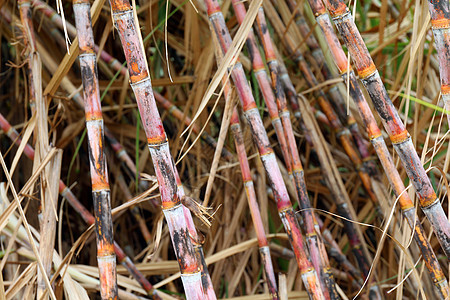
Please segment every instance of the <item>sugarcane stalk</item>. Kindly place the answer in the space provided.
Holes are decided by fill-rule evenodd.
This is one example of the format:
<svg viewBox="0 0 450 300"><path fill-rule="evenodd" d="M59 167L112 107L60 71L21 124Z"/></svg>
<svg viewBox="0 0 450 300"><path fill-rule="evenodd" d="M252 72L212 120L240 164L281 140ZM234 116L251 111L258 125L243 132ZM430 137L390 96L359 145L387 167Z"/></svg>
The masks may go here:
<svg viewBox="0 0 450 300"><path fill-rule="evenodd" d="M276 134L289 176L292 177L292 166L286 137L275 100L275 96L273 91L260 53L257 44L253 29L250 29L246 42L250 58L251 58L253 72L256 78L271 119L272 124ZM239 23L242 24L244 18L246 13L245 6L244 8L242 2L233 0L232 2Z"/></svg>
<svg viewBox="0 0 450 300"><path fill-rule="evenodd" d="M258 241L259 251L262 259L268 287L269 293L273 299L278 299L278 291L271 258L270 252L261 217L258 204L256 199L256 195L245 149L244 141L238 115L237 109L235 106L230 123L230 128L234 138L236 150L238 155L244 187L246 191L247 198L253 223Z"/></svg>
<svg viewBox="0 0 450 300"><path fill-rule="evenodd" d="M435 254L427 238L424 230L417 216L414 204L409 197L408 193L404 192L406 189L400 176L394 164L376 121L360 87L353 71L348 69L347 58L336 36L330 20L324 6L319 2L315 2L311 0L310 5L316 18L317 23L321 29L329 46L330 51L345 83L349 86L350 95L354 100L363 121L369 137L383 166L386 175L393 189L395 196L399 198L399 203L403 214L414 234L414 238L421 252L430 275L437 291L441 299L445 299L448 295L449 291L448 283L442 270Z"/></svg>
<svg viewBox="0 0 450 300"><path fill-rule="evenodd" d="M272 263L270 251L265 233L264 227L256 197L256 193L245 148L243 133L240 124L239 117L236 105L231 103L234 107L230 122L230 129L232 133L239 161L243 183L254 227L258 242L259 250L266 277L268 290L272 299L279 299L277 285ZM259 78L258 83L263 93L266 104L271 100L269 111L273 125L278 136L278 133L285 143L283 130L273 98L273 94L265 72L261 57L256 49L251 46L256 46L254 40L254 36L251 29L247 41L253 68L255 75ZM222 78L222 84L224 87L224 93L225 101L229 102L233 102L230 83L227 79L227 75ZM218 65L223 56L218 40L213 36L216 58ZM237 14L239 23L244 16ZM253 36L253 44L251 39Z"/></svg>
<svg viewBox="0 0 450 300"><path fill-rule="evenodd" d="M101 108L96 59L94 48L94 41L91 21L89 0L75 0L73 3L74 12L80 51L79 58L84 92L86 124L87 130L91 176L92 188L92 194L94 205L97 242L97 258L99 271L100 287L100 291L102 299L118 299L116 271L116 258L113 245L113 227L111 210L109 180L108 176L106 159L104 152L104 129Z"/></svg>
<svg viewBox="0 0 450 300"><path fill-rule="evenodd" d="M294 251L299 269L302 275L303 283L311 298L316 299L324 299L324 295L320 287L318 277L316 271L311 263L307 258L303 239L297 219L294 212L284 183L272 149L271 147L250 88L247 82L241 62L237 62L233 67L231 76L234 83L246 117L252 132L253 138L258 150L275 196L279 213ZM225 24L224 17L216 0L205 0L209 20L214 31L212 34L216 35L223 53L227 52L231 44L231 37Z"/></svg>
<svg viewBox="0 0 450 300"><path fill-rule="evenodd" d="M118 244L114 240L114 249L116 253L118 261L122 264L135 279L140 283L143 288L152 299L160 299L152 285L147 280L143 274L138 270L130 258L125 253ZM95 218L83 205L72 192L64 183L62 180L59 180L59 194L66 199L69 203L80 215L85 222L89 225L95 224ZM19 134L9 123L1 113L0 116L0 127L5 133L16 145L20 145L22 141ZM24 148L23 152L28 159L34 160L35 152L33 148L27 143Z"/></svg>
<svg viewBox="0 0 450 300"><path fill-rule="evenodd" d="M302 210L302 215L305 225L306 239L310 252L312 262L316 270L320 270L320 278L322 282L325 297L332 299L338 299L339 297L335 287L334 279L328 262L328 258L326 253L321 253L320 249L325 249L322 239L316 232L314 224L315 222L311 204L307 192L303 168L300 158L296 141L294 136L285 94L282 85L279 74L279 64L274 51L272 41L268 31L263 8L260 7L256 18L258 27L258 31L264 50L272 81L272 88L275 93L277 103L286 136L288 144L293 173L294 181L297 193L297 199ZM241 2L240 9L245 12L245 7Z"/></svg>
<svg viewBox="0 0 450 300"><path fill-rule="evenodd" d="M436 48L438 55L441 89L441 93L445 108L447 111L447 118L450 126L450 115L448 111L450 111L450 5L448 1L428 0L431 19L431 24Z"/></svg>
<svg viewBox="0 0 450 300"><path fill-rule="evenodd" d="M379 115L386 130L407 174L415 188L422 210L428 219L447 258L450 258L450 224L439 200L436 195L429 179L416 151L415 150L411 138L389 96L385 88L374 63L361 36L345 3L339 0L324 1L335 23L336 27L347 47L357 70L358 74L370 97Z"/></svg>
<svg viewBox="0 0 450 300"><path fill-rule="evenodd" d="M133 10L128 0L110 0L115 27L117 28L127 62L131 85L136 98L143 125L148 141L148 145L153 162L157 179L159 184L163 212L167 221L173 245L177 258L187 299L199 299L205 296L202 285L201 273L198 260L190 238L188 226L181 201L182 195L176 181L177 173L170 151L163 125L157 109L152 88L146 59L138 26L135 22Z"/></svg>

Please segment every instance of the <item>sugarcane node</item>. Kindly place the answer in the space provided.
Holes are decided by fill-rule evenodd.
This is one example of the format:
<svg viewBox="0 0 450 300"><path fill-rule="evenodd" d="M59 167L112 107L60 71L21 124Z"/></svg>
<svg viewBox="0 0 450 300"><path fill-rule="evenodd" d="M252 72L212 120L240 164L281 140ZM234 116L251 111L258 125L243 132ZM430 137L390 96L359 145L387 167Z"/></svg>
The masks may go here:
<svg viewBox="0 0 450 300"><path fill-rule="evenodd" d="M431 20L432 28L435 29L446 29L450 27L450 20L448 19L443 18L441 19L433 20L433 19Z"/></svg>
<svg viewBox="0 0 450 300"><path fill-rule="evenodd" d="M390 136L390 140L391 140L393 144L400 144L404 142L410 138L409 134L407 130L405 130L397 134L393 135Z"/></svg>
<svg viewBox="0 0 450 300"><path fill-rule="evenodd" d="M446 95L450 94L450 85L444 84L442 84L441 87L441 93L445 95Z"/></svg>
<svg viewBox="0 0 450 300"><path fill-rule="evenodd" d="M336 5L331 1L328 1L329 5L329 7L328 8L333 19L334 20L345 17L345 15L349 14L350 12L347 7L344 3L338 3L336 7L332 7Z"/></svg>

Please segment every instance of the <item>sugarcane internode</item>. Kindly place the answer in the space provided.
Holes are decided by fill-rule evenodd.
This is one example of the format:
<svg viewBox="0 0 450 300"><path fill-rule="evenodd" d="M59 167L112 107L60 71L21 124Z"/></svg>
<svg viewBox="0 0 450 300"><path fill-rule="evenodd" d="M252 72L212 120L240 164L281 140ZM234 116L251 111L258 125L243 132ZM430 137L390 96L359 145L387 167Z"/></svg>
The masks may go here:
<svg viewBox="0 0 450 300"><path fill-rule="evenodd" d="M246 156L244 141L239 121L238 113L235 106L230 122L231 124L230 128L233 134L242 174L242 180L244 184L248 202L250 209L253 222L258 240L259 249L263 263L269 289L272 299L278 299L278 291L269 249L267 239L264 231L264 227L256 198L256 194L250 171L247 155ZM229 89L229 84L225 81L225 83Z"/></svg>
<svg viewBox="0 0 450 300"><path fill-rule="evenodd" d="M94 50L94 41L90 13L90 5L88 1L81 0L73 2L80 53L79 58L84 91L85 113L90 163L92 190L92 194L94 205L97 240L97 255L100 278L100 289L102 299L117 299L116 258L113 245L113 228L111 212L110 195L108 175L106 160L104 154L104 136L103 121L101 109L98 79L96 57Z"/></svg>
<svg viewBox="0 0 450 300"><path fill-rule="evenodd" d="M190 238L187 220L184 214L184 208L180 200L182 195L177 183L177 172L171 156L164 128L158 111L153 93L144 51L137 25L134 20L132 8L129 2L125 1L111 1L111 5L114 19L122 44L127 62L131 85L134 92L148 142L148 146L154 165L156 175L160 189L163 212L167 222L182 276L182 280L186 295L190 299L200 299L205 295L199 261Z"/></svg>

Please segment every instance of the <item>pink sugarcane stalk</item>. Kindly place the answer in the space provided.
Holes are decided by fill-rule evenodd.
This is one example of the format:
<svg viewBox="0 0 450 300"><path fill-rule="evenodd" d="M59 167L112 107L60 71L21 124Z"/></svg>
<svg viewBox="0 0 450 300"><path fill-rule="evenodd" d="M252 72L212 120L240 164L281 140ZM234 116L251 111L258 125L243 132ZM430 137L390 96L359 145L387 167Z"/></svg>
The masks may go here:
<svg viewBox="0 0 450 300"><path fill-rule="evenodd" d="M432 30L434 35L436 48L438 55L441 86L441 93L444 103L445 109L450 112L450 6L449 1L443 0L428 0L431 18ZM447 118L450 126L450 114L447 112Z"/></svg>
<svg viewBox="0 0 450 300"><path fill-rule="evenodd" d="M329 299L338 299L339 297L336 290L334 280L328 260L327 253L320 253L325 249L322 239L317 233L314 226L315 220L314 215L307 191L304 177L304 173L292 127L289 110L288 111L286 98L279 75L279 66L265 19L263 8L260 7L256 18L259 35L263 46L272 81L272 88L275 93L276 98L288 144L293 173L294 181L297 193L297 199L302 210L302 214L305 225L306 239L310 252L312 262L316 270L320 270L320 277L324 292L324 296ZM245 7L241 2L240 10L245 13Z"/></svg>
<svg viewBox="0 0 450 300"><path fill-rule="evenodd" d="M251 215L257 238L261 257L267 282L268 289L272 299L279 299L277 286L271 258L270 251L264 229L264 227L256 198L256 195L246 152L242 130L240 124L237 106L235 106L230 120L230 130L234 138L236 151L238 156L243 182ZM255 55L250 39L254 38L252 29L247 41L253 68L255 75L259 78L258 83L263 93L266 104L270 101L268 107L270 104L269 112L272 122L277 134L283 139L285 145L284 135L280 119L279 119L273 95L261 57L257 51ZM233 101L232 97L231 84L228 80L226 74L222 79L222 84L224 87L224 96L226 102ZM217 38L213 35L216 59L218 66L223 56Z"/></svg>
<svg viewBox="0 0 450 300"><path fill-rule="evenodd" d="M279 213L295 254L305 287L312 299L325 299L320 286L317 274L312 264L307 258L303 239L299 225L293 209L274 154L270 144L250 88L246 79L242 64L238 62L233 67L232 74L232 78L242 105L254 139L271 185L276 200ZM224 17L216 0L205 0L208 16L214 31L221 47L222 53L226 53L231 45L231 37L225 24Z"/></svg>
<svg viewBox="0 0 450 300"><path fill-rule="evenodd" d="M252 219L258 242L259 249L263 263L265 273L267 280L268 289L272 299L278 299L278 291L271 258L270 252L261 217L258 204L256 199L256 195L248 161L247 154L246 155L244 140L238 116L237 108L235 106L230 123L230 128L234 138L236 150L238 155L244 186L246 193Z"/></svg>
<svg viewBox="0 0 450 300"><path fill-rule="evenodd" d="M200 299L205 297L203 289L199 262L190 238L188 226L181 201L182 193L177 183L177 172L170 151L163 125L157 109L151 85L148 68L139 30L134 18L133 10L128 0L110 0L115 25L121 40L127 62L131 85L137 101L139 110L148 141L149 148L160 189L163 212L167 221L172 241L180 268L181 276L187 299Z"/></svg>
<svg viewBox="0 0 450 300"><path fill-rule="evenodd" d="M325 8L321 2L310 1L310 5L316 17L317 24L319 25L323 32L337 66L345 82L350 88L350 94L356 104L362 118L369 137L381 162L395 194L399 201L403 214L414 233L414 237L424 259L427 268L437 291L441 299L446 299L449 293L448 283L431 246L427 238L424 230L417 216L414 204L409 197L402 180L397 170L379 129L376 121L352 70L348 70L347 58L335 34L330 20Z"/></svg>
<svg viewBox="0 0 450 300"><path fill-rule="evenodd" d="M144 275L140 273L130 258L125 253L114 240L114 248L118 260L128 271L141 285L147 293L153 299L160 299L152 285L147 280ZM87 224L91 225L95 223L95 218L81 203L61 179L59 182L59 192L80 215ZM22 140L19 135L19 134L9 123L1 113L0 115L0 127L5 133L16 145L20 145ZM23 149L25 156L34 161L35 150L27 143Z"/></svg>
<svg viewBox="0 0 450 300"><path fill-rule="evenodd" d="M90 5L88 0L74 0L73 5L80 51L79 59L83 83L85 104L85 112L88 141L92 188L92 193L95 211L95 218L97 241L97 258L99 271L100 287L100 291L102 299L118 299L116 271L116 258L113 245L113 227L111 211L109 182L106 159L104 152L104 129L101 108L96 59L94 48L94 40L90 12Z"/></svg>
<svg viewBox="0 0 450 300"><path fill-rule="evenodd" d="M430 181L413 145L411 138L389 96L379 75L376 67L345 3L339 0L324 1L335 22L336 27L341 35L350 53L361 80L373 102L375 108L380 116L385 129L389 135L393 145L402 162L407 174L415 188L422 210L427 217L446 256L450 259L450 224L439 200L436 195Z"/></svg>
<svg viewBox="0 0 450 300"><path fill-rule="evenodd" d="M187 207L183 206L183 212L186 219L187 227L189 231L189 235L194 248L195 254L199 262L199 266L201 274L203 290L204 294L204 299L211 300L217 299L214 290L211 278L207 268L207 265L205 260L203 248L202 246L204 242L202 238L198 234L190 211ZM179 191L181 198L185 197L185 192L178 174L177 170L175 168L176 176L176 180Z"/></svg>
<svg viewBox="0 0 450 300"><path fill-rule="evenodd" d="M255 36L251 28L246 42L249 54L252 64L252 68L263 96L266 105L278 140L289 176L292 177L292 166L286 137L275 100L275 96L271 87L271 84L258 48ZM240 7L243 6L243 2L233 0L232 2L239 23L242 24L244 18L246 13L245 7Z"/></svg>
<svg viewBox="0 0 450 300"><path fill-rule="evenodd" d="M270 117L278 139L289 175L292 176L292 166L286 137L275 100L275 96L271 87L270 80L267 73L261 56L258 47L255 36L251 28L246 42L252 64L252 67L264 100L269 112ZM241 25L246 14L246 10L241 1L232 1L238 21Z"/></svg>

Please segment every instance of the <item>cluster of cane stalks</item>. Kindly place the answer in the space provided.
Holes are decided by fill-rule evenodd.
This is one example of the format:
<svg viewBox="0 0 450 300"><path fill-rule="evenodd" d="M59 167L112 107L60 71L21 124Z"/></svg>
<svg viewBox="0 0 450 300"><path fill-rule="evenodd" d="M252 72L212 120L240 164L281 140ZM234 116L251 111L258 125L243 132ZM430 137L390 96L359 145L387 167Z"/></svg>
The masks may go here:
<svg viewBox="0 0 450 300"><path fill-rule="evenodd" d="M103 0L48 3L38 0L0 3L1 63L0 160L2 171L0 190L1 298L102 299L211 299L240 297L276 299L399 299L403 298L448 299L450 292L447 278L450 249L450 224L448 218L448 131L450 124L450 9L448 1L411 2L347 3L341 0L223 1L214 0L133 2L126 0Z"/></svg>

